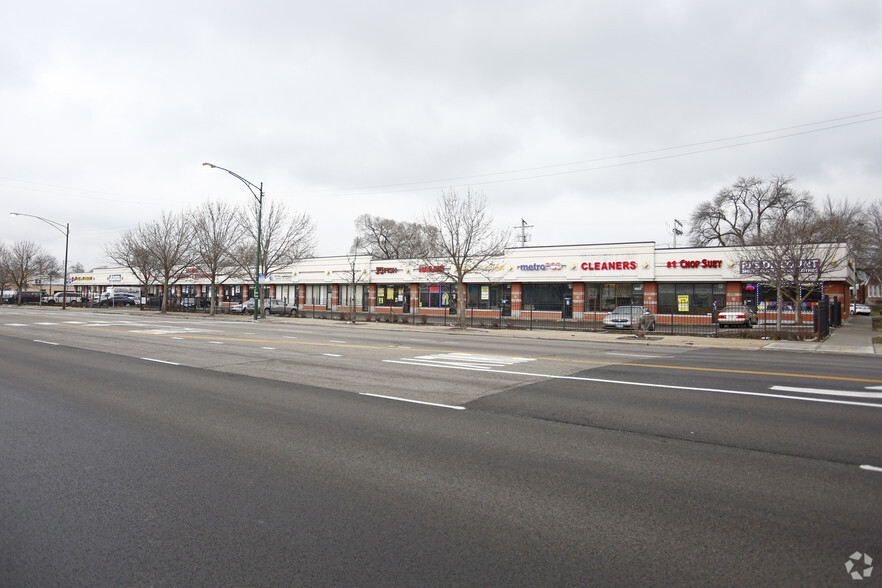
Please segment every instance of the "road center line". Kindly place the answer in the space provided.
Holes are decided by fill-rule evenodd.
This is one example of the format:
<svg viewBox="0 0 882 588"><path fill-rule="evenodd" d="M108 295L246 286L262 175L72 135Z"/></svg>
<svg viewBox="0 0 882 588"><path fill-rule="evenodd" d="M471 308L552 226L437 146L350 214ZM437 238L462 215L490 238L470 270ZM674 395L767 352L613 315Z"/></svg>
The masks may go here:
<svg viewBox="0 0 882 588"><path fill-rule="evenodd" d="M454 410L466 410L466 407L462 406L450 405L421 401L404 398L368 393L359 393L359 395L385 399L417 404L437 407L446 408Z"/></svg>

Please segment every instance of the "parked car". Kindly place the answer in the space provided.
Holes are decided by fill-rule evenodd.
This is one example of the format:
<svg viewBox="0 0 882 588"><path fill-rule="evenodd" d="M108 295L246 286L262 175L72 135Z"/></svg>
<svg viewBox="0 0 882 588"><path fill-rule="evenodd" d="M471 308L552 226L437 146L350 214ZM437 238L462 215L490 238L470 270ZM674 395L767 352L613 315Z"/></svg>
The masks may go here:
<svg viewBox="0 0 882 588"><path fill-rule="evenodd" d="M296 309L296 305L286 304L283 301L274 299L264 299L263 308L263 312L264 316L268 316L272 314L289 315ZM230 308L231 313L253 314L254 310L254 299L250 299L245 302L232 305Z"/></svg>
<svg viewBox="0 0 882 588"><path fill-rule="evenodd" d="M134 297L124 294L114 294L111 296L102 296L98 304L99 307L123 306L124 307L134 306L136 303Z"/></svg>
<svg viewBox="0 0 882 588"><path fill-rule="evenodd" d="M655 317L645 306L619 306L606 315L603 320L603 327L614 329L633 329L637 327L643 330L655 331L656 322Z"/></svg>
<svg viewBox="0 0 882 588"><path fill-rule="evenodd" d="M855 315L870 315L872 311L868 305L859 303L851 303L850 314Z"/></svg>
<svg viewBox="0 0 882 588"><path fill-rule="evenodd" d="M718 313L717 322L721 328L727 327L745 327L750 328L758 323L758 319L756 314L750 307L743 305L727 305Z"/></svg>
<svg viewBox="0 0 882 588"><path fill-rule="evenodd" d="M288 304L283 301L274 299L269 299L264 301L265 302L264 309L264 315L267 316L273 314L288 316L292 314L296 309L296 305Z"/></svg>

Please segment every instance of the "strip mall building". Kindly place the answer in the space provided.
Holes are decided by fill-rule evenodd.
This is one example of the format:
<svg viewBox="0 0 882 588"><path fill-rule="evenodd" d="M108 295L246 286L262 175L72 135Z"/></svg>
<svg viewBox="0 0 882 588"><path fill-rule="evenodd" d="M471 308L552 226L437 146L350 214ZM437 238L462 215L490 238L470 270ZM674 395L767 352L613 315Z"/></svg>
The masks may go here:
<svg viewBox="0 0 882 588"><path fill-rule="evenodd" d="M526 312L543 314L548 318L599 319L617 305L646 305L653 313L696 318L704 317L730 303L747 303L761 311L774 309L776 294L753 273L758 264L777 261L751 258L743 248L657 248L654 242L512 248L468 274L467 305L476 312L517 317ZM334 311L350 310L353 305L360 312L447 314L457 307L455 284L444 273L444 264L429 265L417 260L385 260L343 256L304 259L291 267L262 279L266 296L296 304L303 311L315 310ZM821 296L837 297L847 310L856 275L844 244L831 244L836 258L804 305L808 311ZM72 285L82 294L94 297L112 287L138 287L139 283L129 271L117 268L72 275ZM168 293L177 298L210 296L209 278L193 267ZM217 302L222 307L249 299L253 292L247 279L230 278L218 287ZM808 270L817 267L818 260L802 260ZM159 294L160 285L151 285L148 293Z"/></svg>

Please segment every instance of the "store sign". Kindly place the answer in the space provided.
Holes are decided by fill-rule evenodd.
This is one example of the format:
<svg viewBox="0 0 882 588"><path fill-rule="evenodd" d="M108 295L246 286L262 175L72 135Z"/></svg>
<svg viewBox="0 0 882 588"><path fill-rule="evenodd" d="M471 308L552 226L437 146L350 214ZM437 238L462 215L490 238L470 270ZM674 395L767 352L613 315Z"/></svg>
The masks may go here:
<svg viewBox="0 0 882 588"><path fill-rule="evenodd" d="M637 270L637 263L634 261L600 262L594 261L596 262L583 262L581 265L581 269L587 271L599 271L622 270Z"/></svg>
<svg viewBox="0 0 882 588"><path fill-rule="evenodd" d="M94 279L92 276L74 276L69 279L69 281L90 281Z"/></svg>
<svg viewBox="0 0 882 588"><path fill-rule="evenodd" d="M760 274L778 271L788 272L792 272L794 268L794 264L793 260L783 260L779 261L769 260L742 260L740 263L740 274ZM820 266L820 259L808 259L800 261L799 273L814 273L818 271Z"/></svg>
<svg viewBox="0 0 882 588"><path fill-rule="evenodd" d="M526 264L517 266L517 269L524 271L547 271L545 270L557 271L562 270L564 266L559 262L548 262L544 263L540 263Z"/></svg>
<svg viewBox="0 0 882 588"><path fill-rule="evenodd" d="M436 266L419 266L419 273L440 273L445 271L445 265L438 265Z"/></svg>
<svg viewBox="0 0 882 588"><path fill-rule="evenodd" d="M379 275L386 274L393 274L398 272L398 268L392 267L375 267L375 273Z"/></svg>
<svg viewBox="0 0 882 588"><path fill-rule="evenodd" d="M122 280L122 276L118 274L113 274L115 275L108 275L107 279L109 283L110 282L121 282Z"/></svg>
<svg viewBox="0 0 882 588"><path fill-rule="evenodd" d="M683 259L678 261L667 261L667 268L682 268L686 269L705 268L711 269L712 268L722 268L722 260L710 260L706 259L696 260L687 260Z"/></svg>
<svg viewBox="0 0 882 588"><path fill-rule="evenodd" d="M689 295L678 295L678 312L689 312Z"/></svg>

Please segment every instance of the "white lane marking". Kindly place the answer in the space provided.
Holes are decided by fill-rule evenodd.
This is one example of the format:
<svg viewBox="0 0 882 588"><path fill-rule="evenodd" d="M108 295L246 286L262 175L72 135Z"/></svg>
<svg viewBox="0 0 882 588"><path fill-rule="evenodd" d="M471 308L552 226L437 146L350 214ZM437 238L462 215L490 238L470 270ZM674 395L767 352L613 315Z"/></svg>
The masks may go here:
<svg viewBox="0 0 882 588"><path fill-rule="evenodd" d="M338 354L326 353L322 354L325 356L334 357L342 357L342 355Z"/></svg>
<svg viewBox="0 0 882 588"><path fill-rule="evenodd" d="M869 465L861 465L860 468L865 470L878 472L882 472L882 467L880 467Z"/></svg>
<svg viewBox="0 0 882 588"><path fill-rule="evenodd" d="M277 348L271 347L261 347L261 349L268 350L274 350Z"/></svg>
<svg viewBox="0 0 882 588"><path fill-rule="evenodd" d="M209 344L221 345L225 344L223 342L219 341L209 341Z"/></svg>
<svg viewBox="0 0 882 588"><path fill-rule="evenodd" d="M882 392L868 392L850 391L832 390L805 388L797 387L777 386L773 386L769 389L778 391L825 395L865 398L882 398Z"/></svg>
<svg viewBox="0 0 882 588"><path fill-rule="evenodd" d="M171 337L171 339L176 340L184 340L184 338L182 337Z"/></svg>
<svg viewBox="0 0 882 588"><path fill-rule="evenodd" d="M52 326L58 324L54 322L38 322L33 324L44 326Z"/></svg>
<svg viewBox="0 0 882 588"><path fill-rule="evenodd" d="M140 359L147 361L165 364L178 366L181 364L174 362L168 361L151 358L143 357Z"/></svg>
<svg viewBox="0 0 882 588"><path fill-rule="evenodd" d="M451 409L454 410L466 410L466 407L462 406L449 405L415 400L397 397L376 394L368 393L359 393L359 395L385 399L399 401L409 403L431 406Z"/></svg>
<svg viewBox="0 0 882 588"><path fill-rule="evenodd" d="M296 339L299 337L291 336L283 336L283 339Z"/></svg>
<svg viewBox="0 0 882 588"><path fill-rule="evenodd" d="M85 322L81 321L64 321L64 324L70 324L74 325L81 324L85 324Z"/></svg>
<svg viewBox="0 0 882 588"><path fill-rule="evenodd" d="M18 323L9 323L4 326L19 327L24 327L29 325Z"/></svg>
<svg viewBox="0 0 882 588"><path fill-rule="evenodd" d="M870 390L882 390L882 386L869 386L865 388L867 389Z"/></svg>
<svg viewBox="0 0 882 588"><path fill-rule="evenodd" d="M606 352L607 355L628 357L645 358L657 358L672 357L670 356L644 355L640 354L619 353L613 352Z"/></svg>
<svg viewBox="0 0 882 588"><path fill-rule="evenodd" d="M347 341L335 340L329 340L330 344L331 343L345 344L346 342Z"/></svg>
<svg viewBox="0 0 882 588"><path fill-rule="evenodd" d="M56 346L60 345L60 344L56 342L52 342L40 340L32 340L35 342L50 345Z"/></svg>
<svg viewBox="0 0 882 588"><path fill-rule="evenodd" d="M496 373L537 378L570 380L588 382L613 384L630 386L715 393L791 400L829 404L833 404L882 408L882 404L821 398L816 398L800 396L791 396L767 393L685 386L679 386L651 383L612 380L571 376L543 374L505 370L491 370ZM432 366L449 369L475 370L477 368L449 365L442 365L435 363L419 363L389 360L383 360L390 363L399 363L417 365Z"/></svg>

